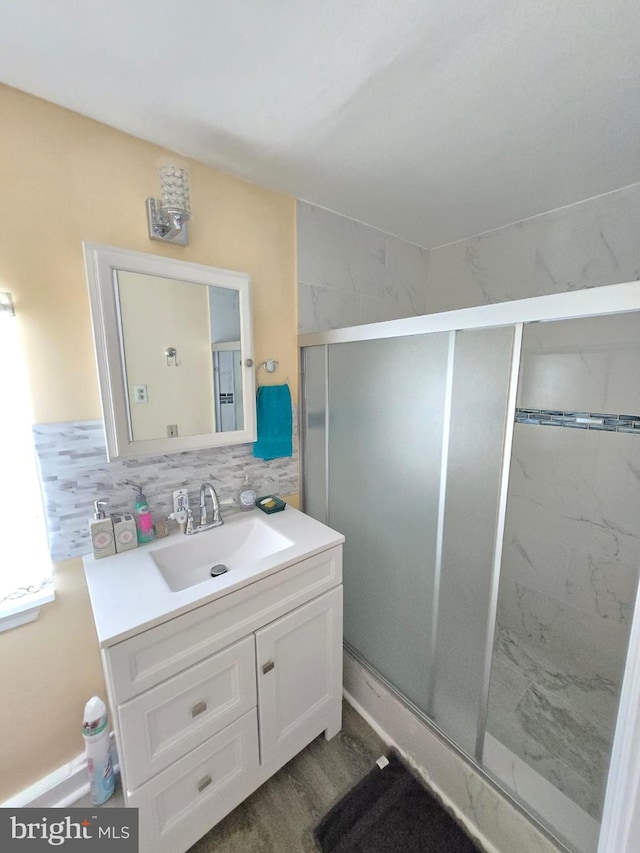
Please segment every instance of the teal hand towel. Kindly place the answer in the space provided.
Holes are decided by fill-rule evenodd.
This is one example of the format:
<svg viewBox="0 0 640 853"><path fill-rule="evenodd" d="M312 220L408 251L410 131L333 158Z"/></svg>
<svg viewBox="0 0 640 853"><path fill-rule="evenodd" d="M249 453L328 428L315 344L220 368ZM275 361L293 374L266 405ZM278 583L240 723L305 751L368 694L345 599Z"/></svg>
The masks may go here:
<svg viewBox="0 0 640 853"><path fill-rule="evenodd" d="M257 440L254 444L253 453L255 457L267 460L276 458L292 456L292 407L289 385L259 386L257 393L256 407L257 421Z"/></svg>

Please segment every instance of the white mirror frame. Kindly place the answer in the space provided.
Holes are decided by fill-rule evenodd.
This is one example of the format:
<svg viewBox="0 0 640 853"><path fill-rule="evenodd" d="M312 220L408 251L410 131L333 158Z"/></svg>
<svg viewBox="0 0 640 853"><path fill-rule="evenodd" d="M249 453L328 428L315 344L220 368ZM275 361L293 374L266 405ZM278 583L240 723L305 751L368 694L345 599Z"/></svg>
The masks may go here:
<svg viewBox="0 0 640 853"><path fill-rule="evenodd" d="M246 274L139 252L83 242L104 425L108 460L172 453L205 448L252 442L256 440L255 383L250 276ZM121 357L121 349L113 272L121 270L230 289L239 292L243 407L244 421L243 430L137 441L130 439L125 378Z"/></svg>

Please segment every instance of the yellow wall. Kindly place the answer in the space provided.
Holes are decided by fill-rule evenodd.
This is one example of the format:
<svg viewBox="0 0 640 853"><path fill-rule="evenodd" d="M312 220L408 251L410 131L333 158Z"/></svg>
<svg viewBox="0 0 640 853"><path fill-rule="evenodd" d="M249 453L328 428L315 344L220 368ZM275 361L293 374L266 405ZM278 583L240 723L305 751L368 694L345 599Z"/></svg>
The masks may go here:
<svg viewBox="0 0 640 853"><path fill-rule="evenodd" d="M253 283L255 354L258 363L270 357L280 361L278 375L287 378L297 403L297 377L295 255L295 200L249 184L194 162L189 163L193 219L189 226L190 245L182 249L148 241L144 199L158 194L157 162L166 152L155 146L15 90L0 86L0 159L2 223L0 230L0 289L13 292L28 362L36 424L100 418L100 408L82 249L82 240L168 256L250 273ZM84 703L94 692L105 694L96 639L80 559L72 560L56 567L57 601L44 607L37 622L0 634L0 802L46 775L83 750L80 726Z"/></svg>

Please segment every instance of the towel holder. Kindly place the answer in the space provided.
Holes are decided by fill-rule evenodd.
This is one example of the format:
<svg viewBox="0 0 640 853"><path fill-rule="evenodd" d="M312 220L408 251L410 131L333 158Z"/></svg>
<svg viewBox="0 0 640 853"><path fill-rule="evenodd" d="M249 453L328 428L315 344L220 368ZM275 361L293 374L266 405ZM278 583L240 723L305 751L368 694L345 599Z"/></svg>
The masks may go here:
<svg viewBox="0 0 640 853"><path fill-rule="evenodd" d="M260 387L259 374L259 369L263 370L268 374L273 374L277 370L279 363L276 359L268 359L258 364L258 370L256 373L256 383L258 387ZM289 378L287 377L284 384L289 384Z"/></svg>

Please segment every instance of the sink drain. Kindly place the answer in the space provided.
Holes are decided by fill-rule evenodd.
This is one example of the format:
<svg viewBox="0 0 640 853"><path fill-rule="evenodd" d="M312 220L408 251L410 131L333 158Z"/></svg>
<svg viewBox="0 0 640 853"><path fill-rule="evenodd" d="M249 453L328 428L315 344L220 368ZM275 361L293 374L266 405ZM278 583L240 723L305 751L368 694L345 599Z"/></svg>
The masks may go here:
<svg viewBox="0 0 640 853"><path fill-rule="evenodd" d="M227 567L223 564L217 564L212 566L210 570L210 575L213 579L213 577L217 577L222 575L228 571Z"/></svg>

